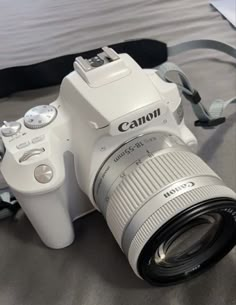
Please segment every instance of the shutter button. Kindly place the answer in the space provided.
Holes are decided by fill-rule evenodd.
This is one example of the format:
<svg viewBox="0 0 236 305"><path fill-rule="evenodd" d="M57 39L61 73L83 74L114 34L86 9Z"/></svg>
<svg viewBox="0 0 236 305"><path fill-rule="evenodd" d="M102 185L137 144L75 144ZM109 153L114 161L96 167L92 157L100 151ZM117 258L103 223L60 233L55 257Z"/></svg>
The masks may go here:
<svg viewBox="0 0 236 305"><path fill-rule="evenodd" d="M8 122L4 121L4 124L1 129L0 127L1 132L4 137L10 137L14 135L19 132L21 128L21 124L20 123L15 121L11 122Z"/></svg>
<svg viewBox="0 0 236 305"><path fill-rule="evenodd" d="M44 165L40 165L35 169L34 174L36 180L40 183L44 184L48 183L52 180L53 176L53 171L51 167L47 165L43 164Z"/></svg>

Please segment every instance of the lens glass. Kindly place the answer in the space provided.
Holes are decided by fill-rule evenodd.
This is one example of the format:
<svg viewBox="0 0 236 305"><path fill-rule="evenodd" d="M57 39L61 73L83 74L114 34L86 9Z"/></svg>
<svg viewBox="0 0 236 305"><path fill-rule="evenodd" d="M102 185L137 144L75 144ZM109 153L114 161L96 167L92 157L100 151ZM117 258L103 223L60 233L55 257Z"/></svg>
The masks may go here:
<svg viewBox="0 0 236 305"><path fill-rule="evenodd" d="M232 249L235 244L236 236L236 201L229 199L220 198L218 199L211 199L189 208L172 219L153 235L146 244L141 253L138 262L140 275L149 282L156 285L167 285L181 282L204 271L217 262Z"/></svg>
<svg viewBox="0 0 236 305"><path fill-rule="evenodd" d="M204 215L195 219L191 221L178 231L168 240L161 244L158 248L153 258L156 264L167 264L176 263L190 259L194 255L208 247L215 237L222 224L222 217L218 214L210 214L208 215Z"/></svg>

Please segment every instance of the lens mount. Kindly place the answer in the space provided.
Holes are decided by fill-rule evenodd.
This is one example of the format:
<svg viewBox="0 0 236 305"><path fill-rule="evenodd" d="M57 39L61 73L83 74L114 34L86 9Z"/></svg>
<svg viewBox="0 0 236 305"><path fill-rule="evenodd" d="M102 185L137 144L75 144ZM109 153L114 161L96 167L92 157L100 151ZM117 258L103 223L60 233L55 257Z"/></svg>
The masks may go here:
<svg viewBox="0 0 236 305"><path fill-rule="evenodd" d="M190 207L175 216L159 229L148 241L141 252L138 261L138 271L141 277L153 285L165 285L176 284L197 275L206 270L216 263L232 249L236 241L236 204L235 200L226 198L218 198L216 199L210 199Z"/></svg>

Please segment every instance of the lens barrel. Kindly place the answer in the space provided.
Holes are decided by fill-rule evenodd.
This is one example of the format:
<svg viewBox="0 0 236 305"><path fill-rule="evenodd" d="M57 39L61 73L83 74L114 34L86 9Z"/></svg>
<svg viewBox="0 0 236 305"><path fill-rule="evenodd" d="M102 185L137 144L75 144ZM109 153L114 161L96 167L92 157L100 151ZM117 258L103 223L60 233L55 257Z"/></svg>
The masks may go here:
<svg viewBox="0 0 236 305"><path fill-rule="evenodd" d="M123 251L127 256L132 268L138 276L155 285L167 285L177 283L200 273L215 263L231 250L235 243L236 237L236 197L234 192L226 186L216 173L210 169L206 163L190 150L178 137L165 133L159 132L140 136L125 143L120 147L105 161L96 178L94 185L94 200L106 219L113 234Z"/></svg>

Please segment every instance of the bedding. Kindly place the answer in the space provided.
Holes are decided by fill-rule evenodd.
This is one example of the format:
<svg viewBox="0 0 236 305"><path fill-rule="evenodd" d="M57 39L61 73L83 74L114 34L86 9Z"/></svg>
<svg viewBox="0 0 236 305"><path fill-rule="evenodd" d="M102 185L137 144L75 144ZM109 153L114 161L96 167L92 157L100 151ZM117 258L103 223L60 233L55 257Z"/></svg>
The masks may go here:
<svg viewBox="0 0 236 305"><path fill-rule="evenodd" d="M5 305L120 305L147 305L151 304L170 305L236 305L236 249L232 250L222 261L209 271L197 278L177 286L162 288L152 287L135 276L102 217L99 213L95 213L75 222L76 240L70 247L62 250L50 250L41 243L31 225L23 213L19 213L16 220L7 220L0 223L0 304ZM187 0L122 0L118 1L100 0L46 0L30 1L0 0L0 69L35 63L55 57L80 52L132 38L154 38L170 43L183 40L204 38L221 40L236 45L236 32L225 19L204 0L195 1ZM226 99L236 95L236 64L231 58L213 51L199 50L173 57L172 61L180 65L190 78L195 87L199 89L206 106L215 98L220 97ZM189 104L184 102L186 123L199 139L199 155L220 175L227 185L236 191L236 117L235 106L228 107L226 112L227 122L215 129L206 130L195 127L193 123L195 119ZM18 93L0 100L0 125L3 120L13 120L22 116L31 106L52 102L57 97L59 86Z"/></svg>

